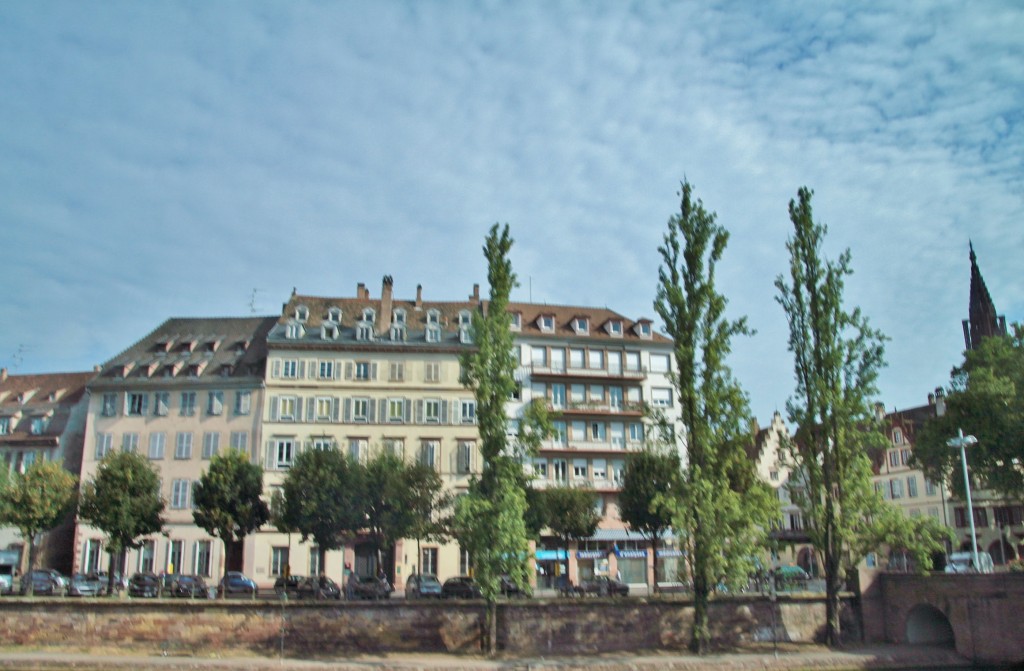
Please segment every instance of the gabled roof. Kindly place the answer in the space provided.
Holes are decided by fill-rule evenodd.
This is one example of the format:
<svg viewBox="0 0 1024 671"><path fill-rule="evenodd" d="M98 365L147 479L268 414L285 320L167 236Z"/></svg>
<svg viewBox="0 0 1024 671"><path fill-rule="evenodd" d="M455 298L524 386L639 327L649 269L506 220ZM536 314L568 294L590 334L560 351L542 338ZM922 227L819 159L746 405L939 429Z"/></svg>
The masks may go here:
<svg viewBox="0 0 1024 671"><path fill-rule="evenodd" d="M652 323L650 319L642 318L631 320L616 312L605 308L524 303L515 302L509 304L509 311L522 314L520 333L534 337L585 338L591 340L650 342L665 344L672 343L669 339L653 331L650 338L641 338L633 328L637 323ZM554 333L542 331L537 325L537 319L542 315L552 315L555 319L555 329ZM589 319L589 335L585 336L578 335L573 327L573 318L584 317ZM610 320L622 321L623 333L614 337L601 327Z"/></svg>

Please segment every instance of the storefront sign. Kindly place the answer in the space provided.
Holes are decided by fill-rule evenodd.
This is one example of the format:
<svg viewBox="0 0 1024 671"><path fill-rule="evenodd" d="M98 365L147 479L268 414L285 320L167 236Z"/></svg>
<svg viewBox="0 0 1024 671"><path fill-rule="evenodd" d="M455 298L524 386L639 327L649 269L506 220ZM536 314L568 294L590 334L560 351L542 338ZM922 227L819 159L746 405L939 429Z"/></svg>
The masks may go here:
<svg viewBox="0 0 1024 671"><path fill-rule="evenodd" d="M577 552L577 559L601 559L607 557L608 552L604 550L585 550Z"/></svg>
<svg viewBox="0 0 1024 671"><path fill-rule="evenodd" d="M684 553L680 550L676 549L668 549L664 550L657 550L657 557L661 558L682 557Z"/></svg>
<svg viewBox="0 0 1024 671"><path fill-rule="evenodd" d="M634 559L642 558L646 558L647 554L647 550L623 550L619 549L621 550L616 550L616 556L622 558L636 558Z"/></svg>

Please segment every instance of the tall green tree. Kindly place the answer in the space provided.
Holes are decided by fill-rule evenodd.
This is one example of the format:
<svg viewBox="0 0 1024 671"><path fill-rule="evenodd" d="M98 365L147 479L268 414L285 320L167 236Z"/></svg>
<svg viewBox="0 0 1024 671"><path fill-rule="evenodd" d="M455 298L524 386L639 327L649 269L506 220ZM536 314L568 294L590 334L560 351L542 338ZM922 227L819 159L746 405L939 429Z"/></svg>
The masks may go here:
<svg viewBox="0 0 1024 671"><path fill-rule="evenodd" d="M311 539L317 544L319 552L319 566L324 567L326 551L342 548L346 541L365 527L366 517L362 507L363 495L358 466L346 455L335 449L312 449L304 451L297 456L282 485L284 503L277 526L296 530L304 541Z"/></svg>
<svg viewBox="0 0 1024 671"><path fill-rule="evenodd" d="M669 220L663 244L658 248L662 258L655 308L665 324L666 333L673 339L676 367L674 383L678 392L685 434L677 439L689 453L680 497L675 500L674 526L687 539L694 596L694 613L691 648L694 653L705 654L709 645L708 606L711 592L723 578L752 571L753 546L758 545L778 512L766 485L760 482L745 449L753 440L750 430L752 423L747 397L726 364L733 336L751 335L745 318L730 320L725 317L727 299L715 288L716 270L728 243L729 234L693 195L690 183L682 183L680 212Z"/></svg>
<svg viewBox="0 0 1024 671"><path fill-rule="evenodd" d="M1024 418L1024 325L1014 324L1011 335L990 337L983 340L978 349L967 351L963 362L953 370L944 414L926 422L917 436L914 448L914 458L932 481L949 481L960 498L964 496L959 451L950 448L946 442L961 430L979 441L968 450L969 471L980 485L993 490L1010 500L1019 501L1024 498Z"/></svg>
<svg viewBox="0 0 1024 671"><path fill-rule="evenodd" d="M557 486L543 490L543 506L545 510L546 525L553 535L557 537L568 556L571 542L589 538L594 534L601 519L594 506L596 494L593 490L569 486Z"/></svg>
<svg viewBox="0 0 1024 671"><path fill-rule="evenodd" d="M106 538L106 544L112 560L117 557L122 568L127 549L140 547L142 538L160 532L164 524L163 515L165 504L161 496L159 475L147 459L134 452L111 451L101 460L93 479L82 486L79 505L79 518L103 532ZM108 575L108 594L114 594L115 572L112 565Z"/></svg>
<svg viewBox="0 0 1024 671"><path fill-rule="evenodd" d="M256 531L270 520L270 513L267 503L262 499L263 487L263 469L258 465L251 463L246 453L240 450L230 450L212 457L209 467L202 475L193 490L194 511L193 516L196 525L223 541L225 553L225 576L231 564L232 554L246 536ZM221 597L226 598L228 592L224 591Z"/></svg>
<svg viewBox="0 0 1024 671"><path fill-rule="evenodd" d="M0 491L0 525L15 527L28 547L28 568L30 572L35 568L37 549L36 539L38 534L52 529L58 525L74 506L77 479L57 462L49 461L34 462L24 473L15 473ZM29 595L33 595L31 579L28 583Z"/></svg>
<svg viewBox="0 0 1024 671"><path fill-rule="evenodd" d="M812 543L823 560L826 586L826 637L828 645L840 644L839 593L847 576L843 556L857 544L856 524L864 518L863 501L871 501L870 495L856 495L871 486L867 449L885 443L872 407L879 371L884 364L884 335L871 327L858 307L850 311L844 307L844 279L852 273L849 250L844 251L835 262L825 259L822 248L827 228L813 220L810 189L801 188L788 207L795 234L786 242L790 257L789 280L780 275L776 280L777 296L789 323L789 349L793 354L797 391L787 404L789 420L797 427L788 452L805 486L799 505Z"/></svg>
<svg viewBox="0 0 1024 671"><path fill-rule="evenodd" d="M619 516L633 530L645 538L651 549L655 575L654 587L657 591L657 549L660 541L671 527L676 506L675 502L681 494L682 483L681 462L678 452L670 449L656 449L652 445L641 451L628 453L626 457L622 488L619 494Z"/></svg>
<svg viewBox="0 0 1024 671"><path fill-rule="evenodd" d="M423 572L421 542L443 542L449 537L451 523L451 512L454 501L453 493L445 488L436 469L420 463L416 463L408 465L407 478L407 504L413 514L411 527L408 531L408 536L417 540L417 567L419 572Z"/></svg>

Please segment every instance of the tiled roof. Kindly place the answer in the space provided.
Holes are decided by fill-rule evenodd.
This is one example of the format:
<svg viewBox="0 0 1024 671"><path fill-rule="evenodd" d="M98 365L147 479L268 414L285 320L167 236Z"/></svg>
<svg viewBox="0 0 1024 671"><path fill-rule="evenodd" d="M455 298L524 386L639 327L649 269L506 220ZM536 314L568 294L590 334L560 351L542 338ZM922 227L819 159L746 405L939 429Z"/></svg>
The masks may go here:
<svg viewBox="0 0 1024 671"><path fill-rule="evenodd" d="M7 408L22 405L17 401L19 394L26 394L28 398L25 409L51 406L56 403L75 403L80 399L85 390L86 385L97 373L91 372L20 375L11 375L0 382L0 408ZM53 402L49 400L51 394L57 395Z"/></svg>
<svg viewBox="0 0 1024 671"><path fill-rule="evenodd" d="M95 382L102 385L105 381L127 379L145 380L183 377L214 378L262 377L267 353L266 335L276 321L275 316L240 318L171 318L121 353L104 364Z"/></svg>
<svg viewBox="0 0 1024 671"><path fill-rule="evenodd" d="M593 339L604 339L618 341L648 341L665 344L672 341L652 330L650 339L640 337L633 328L640 323L652 324L651 320L643 318L631 320L618 313L606 308L560 305L539 304L515 302L509 304L509 311L521 313L521 333L529 336L566 338L571 337L581 337ZM573 319L579 317L589 317L589 335L578 335L573 327ZM555 317L555 329L553 333L542 331L536 322L541 315ZM613 336L606 331L605 325L611 321L620 321L622 325L622 336Z"/></svg>

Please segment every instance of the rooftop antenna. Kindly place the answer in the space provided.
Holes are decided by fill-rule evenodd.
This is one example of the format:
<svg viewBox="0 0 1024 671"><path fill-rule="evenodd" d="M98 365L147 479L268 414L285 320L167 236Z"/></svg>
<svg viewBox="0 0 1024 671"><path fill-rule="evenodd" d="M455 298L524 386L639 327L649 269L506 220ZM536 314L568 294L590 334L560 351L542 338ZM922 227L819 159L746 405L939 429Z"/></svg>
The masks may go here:
<svg viewBox="0 0 1024 671"><path fill-rule="evenodd" d="M23 344L19 344L16 352L12 354L11 358L13 362L12 369L17 370L23 362L24 357L24 353L28 351L28 348Z"/></svg>
<svg viewBox="0 0 1024 671"><path fill-rule="evenodd" d="M257 293L262 289L252 288L249 304L251 314L257 314Z"/></svg>

